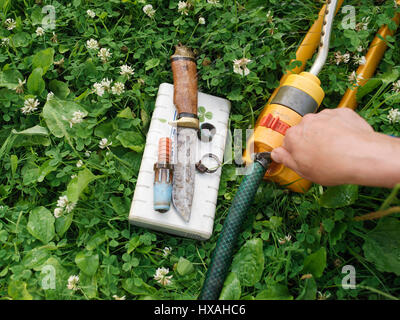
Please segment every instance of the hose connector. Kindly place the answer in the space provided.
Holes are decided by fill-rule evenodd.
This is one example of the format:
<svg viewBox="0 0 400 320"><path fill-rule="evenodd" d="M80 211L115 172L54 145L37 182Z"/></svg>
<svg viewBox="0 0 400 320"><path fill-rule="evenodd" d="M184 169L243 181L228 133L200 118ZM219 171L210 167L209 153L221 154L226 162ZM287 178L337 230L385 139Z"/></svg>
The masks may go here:
<svg viewBox="0 0 400 320"><path fill-rule="evenodd" d="M253 160L259 163L267 170L272 161L271 157L271 153L269 152L261 152L255 154L255 159Z"/></svg>

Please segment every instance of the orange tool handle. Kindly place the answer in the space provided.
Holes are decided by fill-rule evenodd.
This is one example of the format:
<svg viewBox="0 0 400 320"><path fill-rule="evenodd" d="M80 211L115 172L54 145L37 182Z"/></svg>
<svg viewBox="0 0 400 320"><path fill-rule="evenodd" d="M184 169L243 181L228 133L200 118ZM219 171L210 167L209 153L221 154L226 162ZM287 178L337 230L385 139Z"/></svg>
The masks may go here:
<svg viewBox="0 0 400 320"><path fill-rule="evenodd" d="M377 34L373 40L365 57L366 59L366 63L358 67L357 72L356 70L357 75L362 75L362 79L359 80L358 85L362 86L372 77L380 62L387 48L387 45L384 39L388 36L392 36L396 30L390 30L388 26L384 24L379 30ZM347 90L339 103L338 108L345 107L350 108L354 110L357 106L356 95L359 87L348 88ZM397 13L393 19L397 28L400 22L400 13Z"/></svg>

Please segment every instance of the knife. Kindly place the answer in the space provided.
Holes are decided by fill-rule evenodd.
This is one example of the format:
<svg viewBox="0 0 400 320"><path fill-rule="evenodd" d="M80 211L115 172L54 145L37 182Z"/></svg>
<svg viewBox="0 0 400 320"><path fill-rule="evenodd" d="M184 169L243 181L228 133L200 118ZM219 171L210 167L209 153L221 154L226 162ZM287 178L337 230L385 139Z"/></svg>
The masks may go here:
<svg viewBox="0 0 400 320"><path fill-rule="evenodd" d="M173 101L177 111L177 120L170 124L177 126L176 150L177 150L176 163L174 167L173 182L172 201L178 213L185 222L189 222L190 218L194 192L195 174L195 166L196 160L195 153L197 149L197 131L199 127L199 122L197 112L198 97L197 78L197 71L195 57L192 51L188 48L182 45L178 45L175 52L171 57L171 63L173 75L174 91L174 97Z"/></svg>

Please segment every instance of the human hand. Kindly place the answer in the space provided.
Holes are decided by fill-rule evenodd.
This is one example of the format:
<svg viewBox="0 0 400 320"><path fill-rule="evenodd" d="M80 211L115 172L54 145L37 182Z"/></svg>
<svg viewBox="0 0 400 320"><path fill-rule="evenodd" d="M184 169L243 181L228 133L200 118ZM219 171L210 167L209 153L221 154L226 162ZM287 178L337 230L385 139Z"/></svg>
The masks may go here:
<svg viewBox="0 0 400 320"><path fill-rule="evenodd" d="M271 158L278 163L282 163L295 171L306 179L322 185L357 184L392 187L396 182L400 182L400 167L392 159L400 156L400 139L393 138L374 132L372 127L361 117L355 112L347 108L326 109L316 114L307 114L299 124L287 130L282 147L277 148L272 151Z"/></svg>

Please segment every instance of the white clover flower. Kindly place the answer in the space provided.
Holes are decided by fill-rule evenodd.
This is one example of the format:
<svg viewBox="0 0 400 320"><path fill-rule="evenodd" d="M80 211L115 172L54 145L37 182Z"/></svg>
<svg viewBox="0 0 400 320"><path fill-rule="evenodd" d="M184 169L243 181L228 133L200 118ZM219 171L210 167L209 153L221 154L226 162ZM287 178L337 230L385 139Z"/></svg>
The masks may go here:
<svg viewBox="0 0 400 320"><path fill-rule="evenodd" d="M45 30L41 27L38 27L36 30L36 35L39 36L43 36L45 34Z"/></svg>
<svg viewBox="0 0 400 320"><path fill-rule="evenodd" d="M72 176L71 174L71 179L73 179L77 177L76 173L75 175L74 173Z"/></svg>
<svg viewBox="0 0 400 320"><path fill-rule="evenodd" d="M74 124L82 123L84 116L85 118L85 113L79 110L73 113L73 116L71 120L69 121L71 129Z"/></svg>
<svg viewBox="0 0 400 320"><path fill-rule="evenodd" d="M120 297L116 295L111 296L116 300L126 300L126 297L124 296Z"/></svg>
<svg viewBox="0 0 400 320"><path fill-rule="evenodd" d="M157 269L155 275L154 274L154 279L162 285L165 286L170 284L171 282L172 275L168 276L166 275L169 273L169 269L167 268L162 267Z"/></svg>
<svg viewBox="0 0 400 320"><path fill-rule="evenodd" d="M54 93L50 91L47 95L46 101L47 100L48 101L54 98Z"/></svg>
<svg viewBox="0 0 400 320"><path fill-rule="evenodd" d="M237 59L233 60L233 72L239 74L243 76L247 76L250 72L251 71L247 68L247 64L253 61L246 58L241 58L243 59Z"/></svg>
<svg viewBox="0 0 400 320"><path fill-rule="evenodd" d="M357 52L361 52L360 53L364 51L364 50L363 46L359 46L358 48L357 46L357 50L356 48Z"/></svg>
<svg viewBox="0 0 400 320"><path fill-rule="evenodd" d="M109 143L107 138L103 138L99 143L99 148L104 149L110 146L111 144L112 146L112 144L111 140Z"/></svg>
<svg viewBox="0 0 400 320"><path fill-rule="evenodd" d="M105 91L103 85L100 83L96 83L92 86L94 87L94 91L98 96L102 96L103 95Z"/></svg>
<svg viewBox="0 0 400 320"><path fill-rule="evenodd" d="M57 218L61 217L63 212L63 209L58 207L54 210L54 217Z"/></svg>
<svg viewBox="0 0 400 320"><path fill-rule="evenodd" d="M336 51L334 55L335 55L335 61L337 65L343 62L344 63L348 63L350 59L350 54L348 53L346 53L342 55L340 51Z"/></svg>
<svg viewBox="0 0 400 320"><path fill-rule="evenodd" d="M180 14L183 15L188 15L188 3L184 1L179 1L178 6L178 12L182 13Z"/></svg>
<svg viewBox="0 0 400 320"><path fill-rule="evenodd" d="M90 18L94 18L96 15L96 13L92 10L88 9L90 10L87 10L87 14Z"/></svg>
<svg viewBox="0 0 400 320"><path fill-rule="evenodd" d="M56 61L54 61L54 65L62 65L63 64L65 60L63 56L60 60Z"/></svg>
<svg viewBox="0 0 400 320"><path fill-rule="evenodd" d="M340 51L338 51L334 53L335 59L336 64L338 65L343 61L343 57Z"/></svg>
<svg viewBox="0 0 400 320"><path fill-rule="evenodd" d="M165 247L163 250L163 257L167 257L171 252L172 249L169 247Z"/></svg>
<svg viewBox="0 0 400 320"><path fill-rule="evenodd" d="M133 68L127 65L123 65L119 68L121 69L120 74L124 76L127 76L128 78L132 75L134 74L134 69L131 69Z"/></svg>
<svg viewBox="0 0 400 320"><path fill-rule="evenodd" d="M101 48L99 52L98 53L98 57L103 61L101 62L106 63L108 60L112 55L112 54L109 49L105 48Z"/></svg>
<svg viewBox="0 0 400 320"><path fill-rule="evenodd" d="M53 43L57 43L58 42L58 38L56 34L54 33L56 32L52 32L53 36L52 35L51 40Z"/></svg>
<svg viewBox="0 0 400 320"><path fill-rule="evenodd" d="M266 17L267 21L267 22L272 23L273 21L273 15L270 9L267 13Z"/></svg>
<svg viewBox="0 0 400 320"><path fill-rule="evenodd" d="M206 1L210 4L218 4L219 2L219 0L208 0Z"/></svg>
<svg viewBox="0 0 400 320"><path fill-rule="evenodd" d="M26 99L24 103L24 107L21 108L21 112L24 114L29 114L35 111L39 105L40 104L38 100L37 99L29 98L30 99Z"/></svg>
<svg viewBox="0 0 400 320"><path fill-rule="evenodd" d="M80 160L76 163L76 167L80 168L81 167L83 166L83 162L84 161Z"/></svg>
<svg viewBox="0 0 400 320"><path fill-rule="evenodd" d="M69 201L67 196L65 194L64 196L60 196L58 200L57 201L57 206L61 208L65 208Z"/></svg>
<svg viewBox="0 0 400 320"><path fill-rule="evenodd" d="M65 209L67 213L73 212L72 211L75 207L76 206L76 202L70 202L66 205Z"/></svg>
<svg viewBox="0 0 400 320"><path fill-rule="evenodd" d="M155 10L154 10L152 5L150 4L148 4L143 7L143 9L144 13L151 18L154 16L155 12Z"/></svg>
<svg viewBox="0 0 400 320"><path fill-rule="evenodd" d="M288 235L283 238L279 238L278 240L279 244L284 244L291 241L291 235Z"/></svg>
<svg viewBox="0 0 400 320"><path fill-rule="evenodd" d="M368 28L369 23L370 19L370 17L363 17L361 21L362 22L357 23L355 27L355 30L358 31L363 30L367 30Z"/></svg>
<svg viewBox="0 0 400 320"><path fill-rule="evenodd" d="M64 196L60 196L57 202L57 208L58 206L61 210L65 209L66 212L69 213L75 208L76 204L76 202L71 202L69 201L67 196L66 195Z"/></svg>
<svg viewBox="0 0 400 320"><path fill-rule="evenodd" d="M198 22L199 24L204 25L206 22L204 17L199 17Z"/></svg>
<svg viewBox="0 0 400 320"><path fill-rule="evenodd" d="M329 299L329 298L331 295L329 291L328 291L324 293L319 292L321 291L317 291L318 297L317 299L320 300L325 300Z"/></svg>
<svg viewBox="0 0 400 320"><path fill-rule="evenodd" d="M16 88L15 89L16 93L23 93L24 91L24 84L26 83L26 79L23 80L19 79L18 80L18 84Z"/></svg>
<svg viewBox="0 0 400 320"><path fill-rule="evenodd" d="M124 92L125 88L124 84L120 82L116 82L116 84L115 82L112 88L112 93L117 95L121 95Z"/></svg>
<svg viewBox="0 0 400 320"><path fill-rule="evenodd" d="M79 276L75 275L73 275L69 277L68 280L67 288L70 290L74 290L75 291L79 289L78 286L79 280Z"/></svg>
<svg viewBox="0 0 400 320"><path fill-rule="evenodd" d="M345 53L344 55L343 53L343 61L344 63L348 63L350 60L350 54L349 53Z"/></svg>
<svg viewBox="0 0 400 320"><path fill-rule="evenodd" d="M2 38L1 41L1 47L4 47L9 46L10 40L9 38Z"/></svg>
<svg viewBox="0 0 400 320"><path fill-rule="evenodd" d="M392 90L396 93L400 92L400 80L399 80L395 82L394 81L392 88Z"/></svg>
<svg viewBox="0 0 400 320"><path fill-rule="evenodd" d="M357 74L356 71L353 71L348 77L349 82L355 82L356 78L357 78Z"/></svg>
<svg viewBox="0 0 400 320"><path fill-rule="evenodd" d="M112 80L110 80L107 78L103 78L101 82L101 84L104 90L108 91L112 88L111 87Z"/></svg>
<svg viewBox="0 0 400 320"><path fill-rule="evenodd" d="M87 150L86 152L85 150L85 156L89 158L91 154L91 151Z"/></svg>
<svg viewBox="0 0 400 320"><path fill-rule="evenodd" d="M400 122L400 110L398 109L391 108L391 109L388 114L387 119L388 119L390 123L396 123Z"/></svg>
<svg viewBox="0 0 400 320"><path fill-rule="evenodd" d="M367 17L363 17L362 20L363 26L363 30L367 30L368 24L369 26L370 18L368 15Z"/></svg>
<svg viewBox="0 0 400 320"><path fill-rule="evenodd" d="M92 39L91 39L86 42L87 48L93 50L97 50L99 49L99 45L97 41L98 40Z"/></svg>
<svg viewBox="0 0 400 320"><path fill-rule="evenodd" d="M16 27L16 23L14 19L10 18L8 18L7 20L6 18L5 25L8 30L11 30L15 28Z"/></svg>
<svg viewBox="0 0 400 320"><path fill-rule="evenodd" d="M353 58L355 64L361 65L365 65L366 64L366 60L365 56L355 55Z"/></svg>
<svg viewBox="0 0 400 320"><path fill-rule="evenodd" d="M348 77L349 82L350 82L355 86L359 86L359 82L364 79L362 74L357 75L356 71L353 71Z"/></svg>

